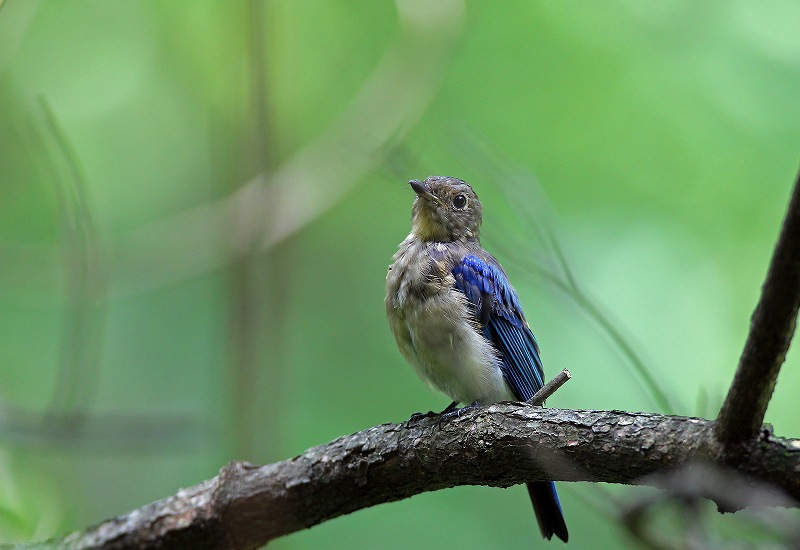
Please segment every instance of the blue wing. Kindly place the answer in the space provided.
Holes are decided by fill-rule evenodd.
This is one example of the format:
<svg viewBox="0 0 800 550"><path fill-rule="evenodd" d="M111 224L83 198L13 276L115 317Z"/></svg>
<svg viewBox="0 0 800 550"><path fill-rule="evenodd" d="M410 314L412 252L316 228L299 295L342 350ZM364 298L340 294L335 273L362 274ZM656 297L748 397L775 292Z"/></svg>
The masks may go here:
<svg viewBox="0 0 800 550"><path fill-rule="evenodd" d="M463 292L467 298L484 335L501 353L503 375L518 400L529 400L543 385L543 370L536 341L524 317L517 296L502 270L490 256L489 262L470 254L456 264L452 271L457 289ZM564 541L568 542L568 533L554 483L550 481L529 483L527 485L542 535L549 540L554 534Z"/></svg>
<svg viewBox="0 0 800 550"><path fill-rule="evenodd" d="M499 265L484 260L474 255L468 255L456 264L452 271L456 282L456 288L465 294L481 327L484 336L494 344L501 354L503 375L518 400L529 400L544 384L544 374L537 343L524 317L517 296Z"/></svg>

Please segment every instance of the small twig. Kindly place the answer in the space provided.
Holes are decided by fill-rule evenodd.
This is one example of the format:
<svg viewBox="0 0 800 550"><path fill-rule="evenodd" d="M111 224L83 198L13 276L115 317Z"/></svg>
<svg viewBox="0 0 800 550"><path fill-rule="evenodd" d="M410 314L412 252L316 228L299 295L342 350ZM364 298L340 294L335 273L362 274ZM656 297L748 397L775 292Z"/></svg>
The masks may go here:
<svg viewBox="0 0 800 550"><path fill-rule="evenodd" d="M565 369L560 372L560 373L547 383L539 390L537 391L527 403L537 406L541 406L545 401L549 397L571 378L571 374L569 370Z"/></svg>
<svg viewBox="0 0 800 550"><path fill-rule="evenodd" d="M784 360L795 329L800 298L800 176L798 176L783 225L762 290L761 297L753 315L749 334L733 381L714 426L714 436L722 447L721 452L732 446L755 438L758 434L782 364Z"/></svg>

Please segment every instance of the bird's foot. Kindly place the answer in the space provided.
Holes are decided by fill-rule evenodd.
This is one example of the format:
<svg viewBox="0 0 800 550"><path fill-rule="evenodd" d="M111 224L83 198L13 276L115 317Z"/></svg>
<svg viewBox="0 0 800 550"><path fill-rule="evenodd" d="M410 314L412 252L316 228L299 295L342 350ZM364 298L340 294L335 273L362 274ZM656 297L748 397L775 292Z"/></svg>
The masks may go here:
<svg viewBox="0 0 800 550"><path fill-rule="evenodd" d="M426 418L430 418L439 416L439 414L433 411L429 411L426 413L416 412L412 413L411 417L409 418L409 422L417 422L421 420Z"/></svg>
<svg viewBox="0 0 800 550"><path fill-rule="evenodd" d="M454 416L456 417L460 417L462 413L481 405L478 401L472 403L461 408L456 408L457 403L455 402L451 403L445 410L440 413L440 420L451 418Z"/></svg>
<svg viewBox="0 0 800 550"><path fill-rule="evenodd" d="M444 410L439 413L433 411L429 411L426 413L416 412L411 414L410 420L417 421L426 418L436 417L447 414L455 410L459 402L454 401L447 406Z"/></svg>
<svg viewBox="0 0 800 550"><path fill-rule="evenodd" d="M427 418L437 418L437 421L445 420L454 417L452 416L459 417L464 412L468 410L481 405L478 401L472 403L461 408L457 408L458 402L454 401L447 406L444 410L439 413L433 411L429 411L426 413L414 412L409 419L408 423L415 423Z"/></svg>

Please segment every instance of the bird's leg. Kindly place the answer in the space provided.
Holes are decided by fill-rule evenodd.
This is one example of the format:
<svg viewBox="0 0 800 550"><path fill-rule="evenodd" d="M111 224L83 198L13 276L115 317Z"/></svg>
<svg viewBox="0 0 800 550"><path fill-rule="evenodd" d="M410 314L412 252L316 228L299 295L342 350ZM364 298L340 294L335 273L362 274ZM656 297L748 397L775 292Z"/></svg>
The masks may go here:
<svg viewBox="0 0 800 550"><path fill-rule="evenodd" d="M449 413L455 410L458 404L458 402L457 401L453 401L440 413L438 414L443 415Z"/></svg>

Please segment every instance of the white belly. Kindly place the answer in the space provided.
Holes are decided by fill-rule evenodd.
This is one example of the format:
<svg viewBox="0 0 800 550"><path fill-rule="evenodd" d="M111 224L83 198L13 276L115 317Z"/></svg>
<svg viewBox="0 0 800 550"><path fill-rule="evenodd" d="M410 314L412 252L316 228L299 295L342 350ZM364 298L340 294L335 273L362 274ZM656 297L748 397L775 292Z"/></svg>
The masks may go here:
<svg viewBox="0 0 800 550"><path fill-rule="evenodd" d="M476 401L486 404L498 401L515 399L502 374L496 352L489 342L467 321L467 307L455 290L427 299L423 307L405 308L403 312L392 324L402 353L422 379L457 402L468 404ZM395 329L406 333L407 337L401 337ZM404 325L395 327L395 323Z"/></svg>

